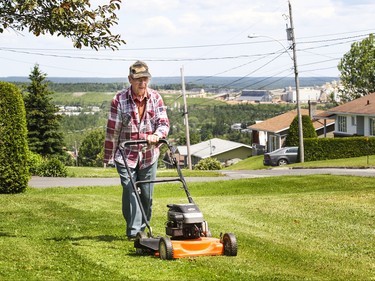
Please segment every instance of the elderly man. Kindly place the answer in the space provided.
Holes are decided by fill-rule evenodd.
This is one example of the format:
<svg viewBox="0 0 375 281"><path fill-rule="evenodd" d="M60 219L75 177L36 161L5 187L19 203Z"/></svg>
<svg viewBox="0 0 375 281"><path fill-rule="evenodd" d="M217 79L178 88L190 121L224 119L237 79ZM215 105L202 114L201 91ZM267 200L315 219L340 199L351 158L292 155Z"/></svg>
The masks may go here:
<svg viewBox="0 0 375 281"><path fill-rule="evenodd" d="M131 86L128 88L116 94L112 101L107 124L105 143L104 162L106 164L113 158L120 177L121 183L123 189L122 196L122 211L126 224L126 234L129 240L134 239L137 233L144 230L146 225L142 218L141 212L130 182L130 176L136 181L147 181L154 180L156 176L157 164L160 153L158 143L160 138L166 138L169 131L169 122L165 106L161 96L157 91L147 88L151 77L147 64L141 61L138 61L130 66L128 78ZM154 183L145 183L140 186L140 198L148 221L151 220ZM126 146L124 152L126 160L131 172L131 176L128 173L118 147L119 144L128 140L147 140L148 144L140 145Z"/></svg>

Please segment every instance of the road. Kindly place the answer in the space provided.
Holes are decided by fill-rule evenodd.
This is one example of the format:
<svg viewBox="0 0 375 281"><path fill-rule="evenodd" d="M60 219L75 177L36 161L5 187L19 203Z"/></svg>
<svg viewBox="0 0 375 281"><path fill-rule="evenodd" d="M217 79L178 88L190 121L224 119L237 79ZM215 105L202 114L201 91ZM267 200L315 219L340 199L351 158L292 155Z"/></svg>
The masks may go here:
<svg viewBox="0 0 375 281"><path fill-rule="evenodd" d="M185 177L186 182L199 182L214 181L227 180L251 178L293 175L296 176L305 175L320 174L343 175L361 176L370 177L375 177L375 169L328 168L301 169L279 168L273 168L275 169L259 170L249 170L227 171L220 171L223 173L223 177ZM120 181L119 178L64 178L42 177L33 177L29 182L29 187L39 188L62 187L93 186L101 186L120 185Z"/></svg>

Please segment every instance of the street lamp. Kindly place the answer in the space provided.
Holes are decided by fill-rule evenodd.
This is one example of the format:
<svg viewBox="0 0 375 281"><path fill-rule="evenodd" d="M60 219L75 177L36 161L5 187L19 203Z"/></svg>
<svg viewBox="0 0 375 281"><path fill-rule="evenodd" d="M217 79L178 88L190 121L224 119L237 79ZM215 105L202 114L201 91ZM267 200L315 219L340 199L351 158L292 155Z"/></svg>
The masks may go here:
<svg viewBox="0 0 375 281"><path fill-rule="evenodd" d="M291 19L291 28L287 28L287 36L288 40L292 40L292 44L290 48L293 50L293 57L289 54L288 49L278 40L272 37L264 35L250 35L247 37L251 39L253 38L257 38L262 37L271 39L271 40L276 42L282 46L284 50L288 53L289 57L293 60L294 64L295 83L296 91L297 114L298 118L298 126L299 144L300 162L303 163L304 161L304 153L303 136L302 119L300 106L299 89L299 82L297 66L296 53L296 49L295 47L293 23ZM290 16L291 14L291 8L289 5L290 9Z"/></svg>
<svg viewBox="0 0 375 281"><path fill-rule="evenodd" d="M267 38L278 43L283 48L292 60L293 60L293 58L290 54L288 48L287 49L281 41L274 38L270 36L264 35L250 34L252 35L248 35L248 38L252 39L257 38Z"/></svg>

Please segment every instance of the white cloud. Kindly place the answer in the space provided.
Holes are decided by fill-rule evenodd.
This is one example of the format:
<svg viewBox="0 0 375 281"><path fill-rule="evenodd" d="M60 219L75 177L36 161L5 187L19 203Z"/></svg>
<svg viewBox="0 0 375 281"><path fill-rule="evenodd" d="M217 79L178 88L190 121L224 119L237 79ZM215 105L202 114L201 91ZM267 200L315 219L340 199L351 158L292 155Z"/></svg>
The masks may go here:
<svg viewBox="0 0 375 281"><path fill-rule="evenodd" d="M163 16L155 16L157 17L152 17L145 20L142 27L139 31L140 33L144 35L161 36L173 36L177 31L177 29L175 25L170 19Z"/></svg>
<svg viewBox="0 0 375 281"><path fill-rule="evenodd" d="M124 0L118 13L119 25L114 27L114 33L119 32L127 44L118 52L105 52L73 51L72 42L68 38L45 36L36 37L32 35L18 36L11 31L0 34L2 47L25 48L44 48L67 49L61 53L99 58L106 57L121 58L121 61L87 60L60 58L19 53L0 50L0 64L10 66L0 69L0 76L16 75L25 69L27 73L35 62L39 63L49 75L66 76L76 75L93 76L93 72L97 71L97 76L101 76L104 68L107 76L116 76L116 73L122 73L127 61L134 58L149 59L156 75L179 75L179 70L182 64L186 64L186 75L213 75L224 71L228 75L246 75L255 70L255 63L248 63L254 60L253 55L275 52L281 48L274 42L265 42L259 39L254 45L246 36L253 33L280 39L287 45L285 28L288 22L282 15L288 15L288 0L282 0L163 0L129 1ZM295 30L298 43L307 39L322 40L322 44L310 44L319 48L297 53L301 73L308 68L318 69L323 67L319 64L304 67L304 64L316 63L328 57L341 57L350 47L350 43L334 46L331 42L325 43L324 40L336 37L344 37L358 34L374 32L375 24L373 13L375 6L374 0L313 0L291 0ZM287 55L284 60L277 60L269 64L269 71L290 68L290 59ZM320 74L336 73L337 60L328 65L332 68ZM51 67L51 61L60 67L72 71L64 71ZM260 68L253 76L264 75L265 68ZM97 4L108 4L108 0L92 0ZM264 64L271 58L266 56L266 59L257 62L257 66ZM238 42L243 43L236 46L220 46ZM172 46L186 46L186 48L164 48ZM190 58L203 58L201 60L181 60ZM306 44L298 44L299 48L306 48ZM241 58L231 59L222 59L226 57L237 57ZM219 58L214 60L202 60L208 58ZM21 62L12 64L11 60ZM203 47L206 45L217 45L210 47ZM332 44L332 47L321 47ZM157 58L166 59L160 62ZM232 68L236 71L226 71ZM167 68L162 66L168 64Z"/></svg>

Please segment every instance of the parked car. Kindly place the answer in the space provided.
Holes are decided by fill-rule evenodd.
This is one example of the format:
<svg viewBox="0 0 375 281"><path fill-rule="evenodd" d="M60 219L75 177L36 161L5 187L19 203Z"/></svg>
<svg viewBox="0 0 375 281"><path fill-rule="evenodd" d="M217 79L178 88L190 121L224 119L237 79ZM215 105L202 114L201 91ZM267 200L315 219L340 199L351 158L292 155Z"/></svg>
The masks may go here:
<svg viewBox="0 0 375 281"><path fill-rule="evenodd" d="M298 147L284 147L268 153L264 153L264 157L263 164L267 166L280 166L288 164L296 163L298 159Z"/></svg>

